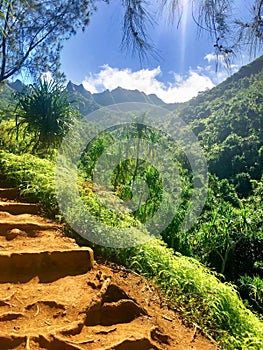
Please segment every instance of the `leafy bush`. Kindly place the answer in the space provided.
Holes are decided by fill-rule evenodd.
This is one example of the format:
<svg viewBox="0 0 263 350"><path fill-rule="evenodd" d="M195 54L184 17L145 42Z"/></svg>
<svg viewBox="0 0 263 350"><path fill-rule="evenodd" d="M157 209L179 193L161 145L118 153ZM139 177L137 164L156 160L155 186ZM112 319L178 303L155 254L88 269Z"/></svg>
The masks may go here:
<svg viewBox="0 0 263 350"><path fill-rule="evenodd" d="M24 128L22 125L20 129L21 131L20 135L16 135L16 126L14 117L0 123L0 141L1 149L6 150L11 153L18 154L23 154L29 152L31 152L34 144L34 133L24 132Z"/></svg>
<svg viewBox="0 0 263 350"><path fill-rule="evenodd" d="M240 293L243 299L248 299L249 303L253 305L253 308L261 312L263 311L263 279L257 276L253 277L251 277L247 275L245 275L240 278L238 282L239 286Z"/></svg>

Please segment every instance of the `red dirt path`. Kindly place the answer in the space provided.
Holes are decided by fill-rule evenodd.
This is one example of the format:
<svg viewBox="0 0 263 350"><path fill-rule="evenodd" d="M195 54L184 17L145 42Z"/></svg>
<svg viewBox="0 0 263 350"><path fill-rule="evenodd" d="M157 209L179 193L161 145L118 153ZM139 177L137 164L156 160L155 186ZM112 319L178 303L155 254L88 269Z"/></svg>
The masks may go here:
<svg viewBox="0 0 263 350"><path fill-rule="evenodd" d="M94 263L92 250L88 248L81 248L71 239L63 237L62 229L58 224L48 221L39 215L40 208L36 205L21 203L13 200L19 196L15 189L0 189L0 350L20 349L33 350L47 349L52 350L162 350L214 350L219 349L216 345L199 334L197 328L188 328L183 325L178 314L170 309L160 295L157 289L139 276L115 265L106 265Z"/></svg>

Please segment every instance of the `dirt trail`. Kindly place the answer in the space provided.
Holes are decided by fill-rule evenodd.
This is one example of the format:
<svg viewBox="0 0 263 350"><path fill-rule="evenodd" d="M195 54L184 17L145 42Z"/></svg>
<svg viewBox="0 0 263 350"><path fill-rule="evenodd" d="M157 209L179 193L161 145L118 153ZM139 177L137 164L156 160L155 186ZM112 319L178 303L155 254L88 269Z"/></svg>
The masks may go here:
<svg viewBox="0 0 263 350"><path fill-rule="evenodd" d="M58 350L156 350L160 349L179 350L197 349L202 350L214 350L218 347L200 335L196 329L183 326L177 314L169 309L156 290L140 277L120 267L94 264L93 253L90 248L81 248L71 239L63 237L62 227L41 217L38 204L19 203L19 192L15 189L7 189L1 188L0 194L0 350L15 349L37 350L41 349ZM4 187L2 182L0 187Z"/></svg>

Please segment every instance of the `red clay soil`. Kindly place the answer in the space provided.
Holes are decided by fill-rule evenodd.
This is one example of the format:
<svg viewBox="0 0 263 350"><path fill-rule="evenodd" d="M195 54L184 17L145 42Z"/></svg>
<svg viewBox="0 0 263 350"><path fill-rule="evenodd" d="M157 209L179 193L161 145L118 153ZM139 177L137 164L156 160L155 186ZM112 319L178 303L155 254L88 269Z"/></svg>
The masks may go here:
<svg viewBox="0 0 263 350"><path fill-rule="evenodd" d="M13 201L19 195L15 189L0 189L0 350L15 349L37 350L41 349L58 350L157 350L161 349L168 350L212 350L219 349L216 344L199 334L198 327L188 328L183 325L178 314L170 309L160 295L157 289L139 276L115 265L106 265L94 263L93 252L90 248L81 248L71 239L64 237L60 226L39 216L39 206Z"/></svg>

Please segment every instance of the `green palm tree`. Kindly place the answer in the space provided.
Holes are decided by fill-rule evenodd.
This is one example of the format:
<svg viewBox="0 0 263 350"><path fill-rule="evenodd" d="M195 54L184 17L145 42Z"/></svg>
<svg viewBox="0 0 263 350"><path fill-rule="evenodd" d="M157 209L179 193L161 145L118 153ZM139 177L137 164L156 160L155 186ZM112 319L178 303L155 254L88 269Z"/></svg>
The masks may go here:
<svg viewBox="0 0 263 350"><path fill-rule="evenodd" d="M40 151L38 150L46 151L51 148L57 147L60 143L72 124L74 123L76 112L71 105L69 93L64 89L62 85L54 81L41 80L36 84L31 86L18 95L19 99L16 108L16 126L17 138L21 129L21 132L23 130L24 135L28 133L33 134L33 153Z"/></svg>

